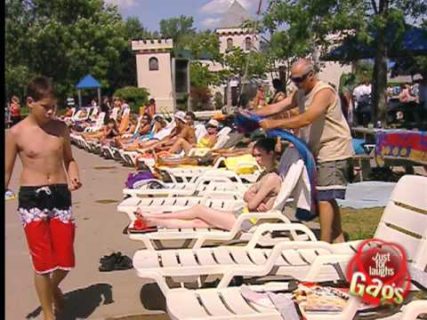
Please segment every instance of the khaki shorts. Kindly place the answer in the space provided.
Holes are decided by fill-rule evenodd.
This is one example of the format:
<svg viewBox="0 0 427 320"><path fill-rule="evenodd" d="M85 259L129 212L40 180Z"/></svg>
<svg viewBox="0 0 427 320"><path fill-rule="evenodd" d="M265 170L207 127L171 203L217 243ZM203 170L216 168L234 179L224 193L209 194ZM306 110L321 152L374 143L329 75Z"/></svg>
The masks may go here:
<svg viewBox="0 0 427 320"><path fill-rule="evenodd" d="M331 161L319 163L317 165L317 183L318 201L327 201L335 199L344 199L348 182L351 181L352 173L353 175L352 158L343 160Z"/></svg>

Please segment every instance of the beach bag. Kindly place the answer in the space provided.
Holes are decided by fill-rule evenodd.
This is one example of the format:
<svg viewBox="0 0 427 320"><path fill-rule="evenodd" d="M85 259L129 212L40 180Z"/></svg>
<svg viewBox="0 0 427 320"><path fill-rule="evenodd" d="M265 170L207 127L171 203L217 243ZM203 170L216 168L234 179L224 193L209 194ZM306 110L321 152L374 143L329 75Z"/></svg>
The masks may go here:
<svg viewBox="0 0 427 320"><path fill-rule="evenodd" d="M133 189L137 188L152 180L156 178L151 171L147 170L143 171L138 171L134 173L129 174L125 183L126 188Z"/></svg>

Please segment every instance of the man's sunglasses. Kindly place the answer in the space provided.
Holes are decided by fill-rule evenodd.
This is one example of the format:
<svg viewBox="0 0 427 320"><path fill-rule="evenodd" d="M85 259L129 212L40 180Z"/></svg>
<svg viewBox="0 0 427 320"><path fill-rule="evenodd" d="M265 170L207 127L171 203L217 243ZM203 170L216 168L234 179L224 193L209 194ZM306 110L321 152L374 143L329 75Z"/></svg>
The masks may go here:
<svg viewBox="0 0 427 320"><path fill-rule="evenodd" d="M295 83L300 83L306 80L307 77L312 74L312 71L309 72L300 77L291 77L291 81L293 81Z"/></svg>

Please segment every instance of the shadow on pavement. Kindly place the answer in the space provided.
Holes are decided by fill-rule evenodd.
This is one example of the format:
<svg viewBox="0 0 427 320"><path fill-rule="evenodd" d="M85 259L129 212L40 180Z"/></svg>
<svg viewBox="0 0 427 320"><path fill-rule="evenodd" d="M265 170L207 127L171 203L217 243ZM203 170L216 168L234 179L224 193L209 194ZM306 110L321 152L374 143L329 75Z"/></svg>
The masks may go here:
<svg viewBox="0 0 427 320"><path fill-rule="evenodd" d="M92 313L102 304L109 304L113 303L112 286L106 283L98 283L82 289L78 289L64 294L65 302L64 310L57 315L56 320L73 320L89 318ZM26 316L27 319L35 318L41 314L41 307L39 307Z"/></svg>

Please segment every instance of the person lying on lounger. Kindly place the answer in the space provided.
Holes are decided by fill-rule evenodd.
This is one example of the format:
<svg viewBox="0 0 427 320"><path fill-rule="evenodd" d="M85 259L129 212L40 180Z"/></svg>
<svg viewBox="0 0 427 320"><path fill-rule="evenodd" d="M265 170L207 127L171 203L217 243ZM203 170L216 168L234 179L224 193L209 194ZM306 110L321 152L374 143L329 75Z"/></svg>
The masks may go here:
<svg viewBox="0 0 427 320"><path fill-rule="evenodd" d="M218 121L212 119L206 124L207 133L195 144L190 144L186 139L182 138L178 138L172 146L168 151L171 154L175 153L179 153L182 151L184 151L186 155L193 147L200 148L212 148L216 144L218 137L218 129L219 125Z"/></svg>
<svg viewBox="0 0 427 320"><path fill-rule="evenodd" d="M168 167L176 167L184 165L201 166L211 166L221 157L225 157L223 158L242 156L251 153L255 142L250 142L247 146L243 147L236 148L230 149L221 149L211 150L207 152L203 155L187 156L176 158L164 156L164 157L160 154L155 154L156 164L157 167L167 166Z"/></svg>
<svg viewBox="0 0 427 320"><path fill-rule="evenodd" d="M105 139L111 139L118 135L118 128L115 120L113 119L109 119L106 125L103 126L101 130L94 132L90 132L82 133L82 137L86 140L98 140L102 141Z"/></svg>
<svg viewBox="0 0 427 320"><path fill-rule="evenodd" d="M196 143L196 139L194 127L188 126L185 113L181 111L175 112L174 118L176 123L176 127L172 130L170 134L164 138L160 140L154 139L140 143L138 145L137 149L141 149L142 152L150 150L167 150L180 138L185 139L188 143L192 144ZM133 149L126 148L127 151L131 151Z"/></svg>
<svg viewBox="0 0 427 320"><path fill-rule="evenodd" d="M135 120L135 126L128 130L125 134L115 138L114 143L115 146L122 149L133 148L138 149L138 141L150 133L151 127L151 120L150 116L145 114L141 118L140 120L138 132L134 133L137 125L138 119Z"/></svg>
<svg viewBox="0 0 427 320"><path fill-rule="evenodd" d="M197 205L191 208L171 213L167 213L147 214L137 210L136 215L145 221L147 226L156 226L168 228L177 228L214 227L226 230L230 230L233 226L238 216L247 212L265 212L271 209L280 189L281 183L281 178L277 173L275 167L275 161L276 155L274 151L275 143L275 139L263 138L256 142L253 148L253 155L259 165L265 168L264 172L260 175L256 183L249 188L244 195L244 199L246 203L246 207L235 211L223 211L209 208L203 205ZM245 229L250 228L251 224L248 220L247 224L242 226Z"/></svg>

